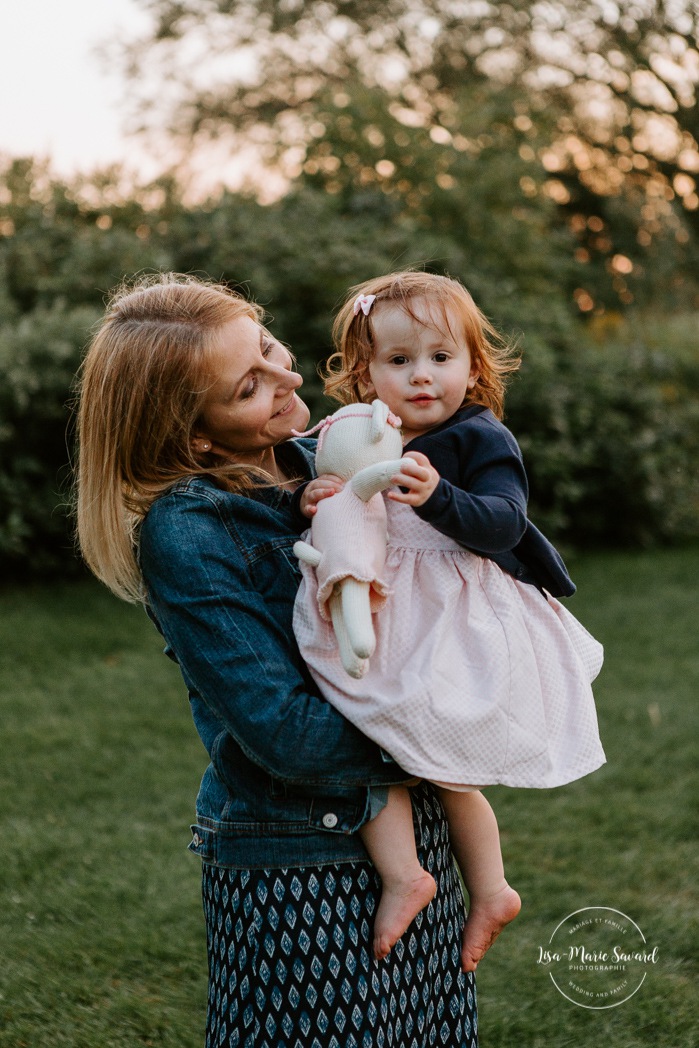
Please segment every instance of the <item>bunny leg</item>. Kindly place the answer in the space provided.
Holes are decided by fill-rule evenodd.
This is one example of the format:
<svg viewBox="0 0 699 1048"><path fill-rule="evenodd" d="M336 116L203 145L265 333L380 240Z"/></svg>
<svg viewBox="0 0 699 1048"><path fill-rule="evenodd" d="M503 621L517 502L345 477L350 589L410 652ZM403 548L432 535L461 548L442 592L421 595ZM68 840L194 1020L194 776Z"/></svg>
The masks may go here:
<svg viewBox="0 0 699 1048"><path fill-rule="evenodd" d="M370 584L348 577L343 580L341 586L341 595L343 616L352 649L359 658L368 659L373 653L376 643L370 608Z"/></svg>
<svg viewBox="0 0 699 1048"><path fill-rule="evenodd" d="M364 676L367 668L367 662L356 655L352 647L346 627L342 606L342 597L339 586L336 586L329 599L328 603L341 662L346 672L352 677L358 679Z"/></svg>

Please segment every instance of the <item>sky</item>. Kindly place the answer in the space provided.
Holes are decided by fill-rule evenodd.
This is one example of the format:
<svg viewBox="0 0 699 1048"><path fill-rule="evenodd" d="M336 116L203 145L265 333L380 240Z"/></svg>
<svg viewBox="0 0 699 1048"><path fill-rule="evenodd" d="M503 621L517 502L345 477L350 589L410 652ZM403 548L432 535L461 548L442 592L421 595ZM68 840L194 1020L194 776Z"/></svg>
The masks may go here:
<svg viewBox="0 0 699 1048"><path fill-rule="evenodd" d="M0 155L30 155L49 159L56 174L67 175L124 160L132 170L148 173L153 167L146 154L123 133L124 83L116 71L108 71L92 50L112 37L133 36L148 23L139 0L0 0Z"/></svg>

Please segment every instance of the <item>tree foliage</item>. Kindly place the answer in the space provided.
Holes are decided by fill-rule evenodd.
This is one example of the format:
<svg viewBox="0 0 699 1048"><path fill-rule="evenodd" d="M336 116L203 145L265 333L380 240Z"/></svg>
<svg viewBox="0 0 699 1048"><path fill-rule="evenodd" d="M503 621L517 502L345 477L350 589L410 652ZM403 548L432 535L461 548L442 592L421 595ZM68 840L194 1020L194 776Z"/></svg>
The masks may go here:
<svg viewBox="0 0 699 1048"><path fill-rule="evenodd" d="M147 0L153 31L120 50L132 72L144 122L205 158L213 143L257 161L247 189L192 202L179 174L135 187L118 168L64 182L30 159L0 166L0 558L5 574L64 569L72 560L68 500L71 382L107 292L125 277L150 269L194 272L248 291L273 314L273 331L296 351L314 414L325 409L315 368L328 354L331 317L350 285L391 270L418 264L462 279L496 327L521 340L525 363L508 396L508 416L524 448L532 484L532 516L556 538L582 544L662 541L697 535L699 492L695 461L699 438L699 367L696 355L699 142L697 8L685 0L506 0ZM672 346L681 336L693 349L679 357Z"/></svg>
<svg viewBox="0 0 699 1048"><path fill-rule="evenodd" d="M544 194L556 204L574 239L577 258L591 267L575 299L584 313L602 307L622 308L650 291L635 279L669 253L672 259L674 292L681 298L696 271L699 230L699 110L697 101L699 8L684 0L564 0L491 2L467 0L150 0L154 31L129 49L127 61L135 71L154 61L176 86L166 104L137 86L142 110L189 144L222 138L237 146L253 143L269 168L281 166L291 178L313 176L332 191L349 183L358 188L374 183L408 209L425 213L425 186L447 192L465 184L493 131L502 144L505 129L513 163L522 157L531 170L522 175L524 195Z"/></svg>
<svg viewBox="0 0 699 1048"><path fill-rule="evenodd" d="M139 271L171 269L211 276L250 293L272 313L271 329L295 350L315 418L327 410L314 369L329 354L332 314L352 284L399 267L418 263L463 279L501 331L520 336L525 363L508 396L508 418L524 449L532 486L532 517L555 538L580 544L653 542L696 536L699 506L696 449L699 445L699 368L696 357L696 317L602 314L585 326L567 288L577 279L569 232L552 221L553 202L542 196L520 197L521 170L494 133L477 158L467 154L468 186L420 194L429 210L410 207L375 183L331 190L311 175L273 205L263 207L254 197L229 193L192 207L184 202L180 185L168 178L146 187L125 189L119 170L91 179L57 180L42 165L17 161L0 172L0 565L4 578L74 569L70 517L71 406L74 375L108 290Z"/></svg>

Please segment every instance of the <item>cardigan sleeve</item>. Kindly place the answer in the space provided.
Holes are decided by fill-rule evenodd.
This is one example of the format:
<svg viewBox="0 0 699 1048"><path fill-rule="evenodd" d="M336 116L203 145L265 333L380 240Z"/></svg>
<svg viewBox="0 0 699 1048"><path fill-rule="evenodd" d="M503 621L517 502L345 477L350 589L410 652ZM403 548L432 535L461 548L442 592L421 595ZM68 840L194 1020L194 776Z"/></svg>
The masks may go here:
<svg viewBox="0 0 699 1048"><path fill-rule="evenodd" d="M415 508L416 513L442 533L472 550L485 555L491 555L510 551L520 542L527 528L527 481L520 450L514 438L502 424L479 417L433 436L430 442L424 444L424 451L441 476L437 488L423 505ZM417 450L423 450L423 446L414 441Z"/></svg>

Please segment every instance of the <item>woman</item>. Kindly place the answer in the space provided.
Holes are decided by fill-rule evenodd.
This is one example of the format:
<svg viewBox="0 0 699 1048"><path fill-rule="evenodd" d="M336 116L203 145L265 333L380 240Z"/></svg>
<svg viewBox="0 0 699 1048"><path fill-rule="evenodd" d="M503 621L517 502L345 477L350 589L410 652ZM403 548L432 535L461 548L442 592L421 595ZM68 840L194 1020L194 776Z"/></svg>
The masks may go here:
<svg viewBox="0 0 699 1048"><path fill-rule="evenodd" d="M459 970L459 942L465 914L443 814L429 786L412 791L419 856L438 882L438 893L383 962L372 959L372 920L381 887L356 831L369 819L376 788L407 780L403 771L319 696L293 641L291 619L299 573L291 550L302 526L292 507L293 488L313 475L313 441L289 439L308 422L308 410L295 392L302 384L287 350L264 329L260 309L225 288L170 274L116 292L83 363L79 415L78 530L83 555L93 572L121 598L144 601L188 687L195 725L211 758L200 788L191 849L201 856L209 967L207 1046L323 1048L387 1043L399 1048L476 1046L475 984Z"/></svg>

